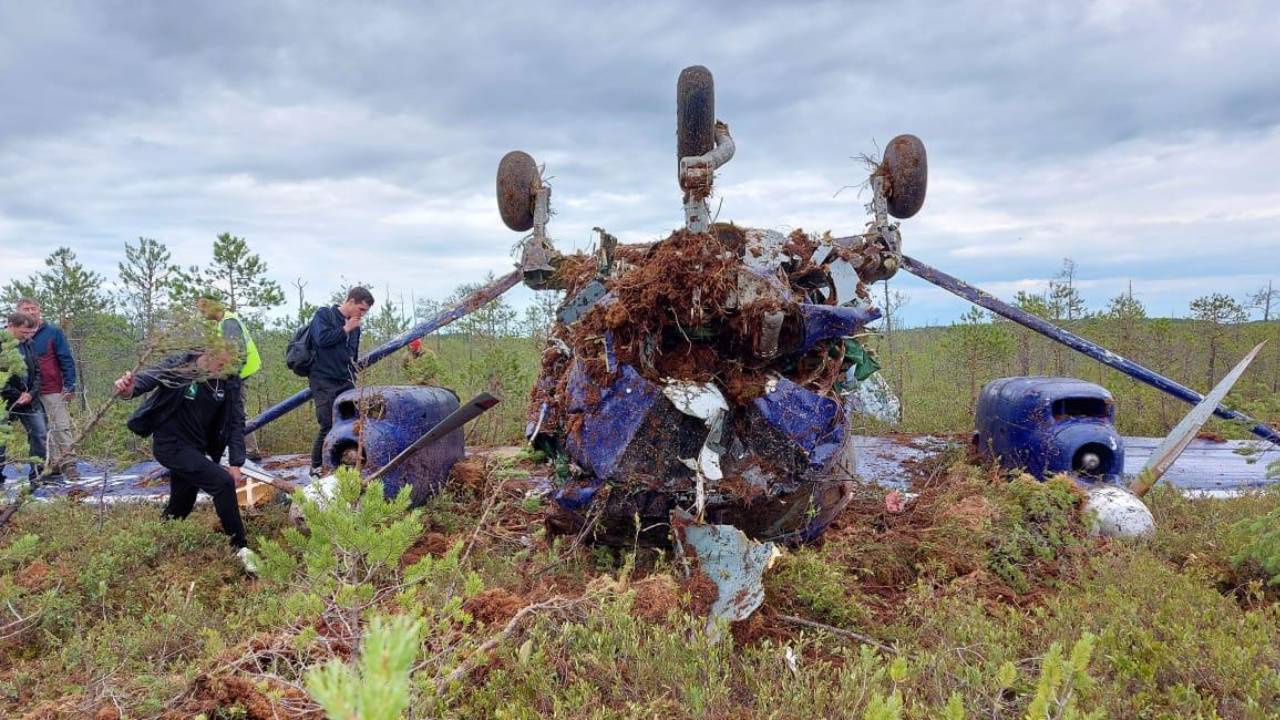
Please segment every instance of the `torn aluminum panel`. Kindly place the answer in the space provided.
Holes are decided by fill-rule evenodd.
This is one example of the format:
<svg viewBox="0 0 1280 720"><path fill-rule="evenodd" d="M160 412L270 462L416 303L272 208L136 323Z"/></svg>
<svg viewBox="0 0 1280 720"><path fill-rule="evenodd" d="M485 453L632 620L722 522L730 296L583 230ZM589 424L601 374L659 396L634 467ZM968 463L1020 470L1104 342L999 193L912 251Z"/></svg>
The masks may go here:
<svg viewBox="0 0 1280 720"><path fill-rule="evenodd" d="M691 555L697 559L697 567L694 571L706 574L717 588L717 596L711 607L706 629L715 638L721 627L719 620L733 622L747 619L764 601L763 574L782 553L775 544L752 541L740 530L731 525L712 525L696 523L688 513L677 509L672 511L671 522L678 548L685 557Z"/></svg>
<svg viewBox="0 0 1280 720"><path fill-rule="evenodd" d="M604 284L596 278L590 282L580 291L557 311L557 320L561 323L568 325L573 323L588 311L607 295L607 290Z"/></svg>
<svg viewBox="0 0 1280 720"><path fill-rule="evenodd" d="M748 267L758 272L776 272L783 263L791 259L785 248L787 244L787 237L777 230L750 228L745 230L745 251L743 255L743 263Z"/></svg>
<svg viewBox="0 0 1280 720"><path fill-rule="evenodd" d="M696 463L690 467L709 480L721 480L723 476L720 465L720 456L725 452L720 443L723 421L729 409L723 394L714 384L669 380L662 392L681 413L704 420L709 430L707 438L700 450Z"/></svg>
<svg viewBox="0 0 1280 720"><path fill-rule="evenodd" d="M325 508L337 497L338 489L338 477L336 473L324 476L309 483L301 489L302 495L321 508ZM295 526L302 527L305 522L301 507L296 503L291 503L287 514L288 518Z"/></svg>
<svg viewBox="0 0 1280 720"><path fill-rule="evenodd" d="M902 414L901 402L892 387L879 371L874 373L861 382L857 381L854 376L857 367L851 367L846 374L846 381L855 387L849 394L856 412L876 419L892 426L900 424Z"/></svg>

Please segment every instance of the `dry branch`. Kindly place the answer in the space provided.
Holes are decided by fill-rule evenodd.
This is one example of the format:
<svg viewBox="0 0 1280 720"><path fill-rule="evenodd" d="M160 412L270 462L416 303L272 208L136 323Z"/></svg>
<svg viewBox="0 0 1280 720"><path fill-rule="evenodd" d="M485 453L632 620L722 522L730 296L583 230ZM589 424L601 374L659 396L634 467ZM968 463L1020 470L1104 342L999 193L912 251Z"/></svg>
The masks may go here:
<svg viewBox="0 0 1280 720"><path fill-rule="evenodd" d="M867 635L791 615L778 614L777 618L795 624L820 630L864 644L869 645L889 655L896 655L897 651L892 647L881 642Z"/></svg>
<svg viewBox="0 0 1280 720"><path fill-rule="evenodd" d="M546 610L559 610L567 608L580 601L557 596L549 600L527 606L518 611L501 631L489 638L464 659L446 676L437 680L436 687L437 694L443 694L450 685L464 679L477 667L499 643L515 636L524 620L534 614Z"/></svg>

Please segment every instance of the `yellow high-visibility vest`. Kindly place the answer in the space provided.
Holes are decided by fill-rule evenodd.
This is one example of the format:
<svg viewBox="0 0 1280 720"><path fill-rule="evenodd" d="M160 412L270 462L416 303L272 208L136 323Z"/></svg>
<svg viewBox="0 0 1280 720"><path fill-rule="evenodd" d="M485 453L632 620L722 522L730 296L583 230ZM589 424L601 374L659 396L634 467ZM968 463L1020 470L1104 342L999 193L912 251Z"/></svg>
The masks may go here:
<svg viewBox="0 0 1280 720"><path fill-rule="evenodd" d="M240 372L240 378L246 379L258 371L261 366L261 359L255 343L242 320L235 313L226 312L222 321L218 323L219 336L223 336L222 322L232 320L238 324L245 343L245 352L244 363Z"/></svg>

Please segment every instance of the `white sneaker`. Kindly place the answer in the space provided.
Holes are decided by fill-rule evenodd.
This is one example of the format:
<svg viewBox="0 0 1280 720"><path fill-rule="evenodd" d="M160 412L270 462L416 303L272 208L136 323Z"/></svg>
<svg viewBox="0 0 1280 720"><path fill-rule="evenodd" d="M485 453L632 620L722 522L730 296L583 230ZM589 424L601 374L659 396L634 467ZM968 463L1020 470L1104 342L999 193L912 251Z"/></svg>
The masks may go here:
<svg viewBox="0 0 1280 720"><path fill-rule="evenodd" d="M260 561L258 555L248 547L243 547L236 551L235 555L241 562L246 573L253 575L259 574Z"/></svg>

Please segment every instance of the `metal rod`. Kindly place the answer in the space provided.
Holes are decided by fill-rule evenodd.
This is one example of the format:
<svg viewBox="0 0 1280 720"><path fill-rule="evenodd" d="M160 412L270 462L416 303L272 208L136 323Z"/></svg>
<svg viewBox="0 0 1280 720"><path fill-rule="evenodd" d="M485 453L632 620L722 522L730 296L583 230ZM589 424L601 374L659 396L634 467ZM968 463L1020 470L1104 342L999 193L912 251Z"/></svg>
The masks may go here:
<svg viewBox="0 0 1280 720"><path fill-rule="evenodd" d="M501 277L475 291L460 302L375 348L356 362L357 371L366 368L407 345L414 340L433 332L478 309L504 293L520 282L521 274L518 270ZM268 408L246 425L245 434L251 433L306 403L312 396L309 387Z"/></svg>
<svg viewBox="0 0 1280 720"><path fill-rule="evenodd" d="M1197 392L1173 380L1029 313L998 299L984 291L913 258L902 255L903 269L958 296L1075 350L1137 380L1193 405L1200 403L1205 398ZM1246 415L1220 405L1213 412L1220 418L1247 423L1254 435L1280 445L1280 433L1265 424L1259 423Z"/></svg>

